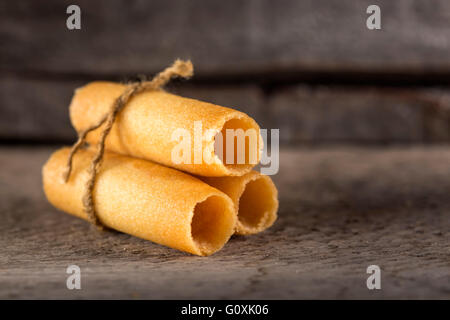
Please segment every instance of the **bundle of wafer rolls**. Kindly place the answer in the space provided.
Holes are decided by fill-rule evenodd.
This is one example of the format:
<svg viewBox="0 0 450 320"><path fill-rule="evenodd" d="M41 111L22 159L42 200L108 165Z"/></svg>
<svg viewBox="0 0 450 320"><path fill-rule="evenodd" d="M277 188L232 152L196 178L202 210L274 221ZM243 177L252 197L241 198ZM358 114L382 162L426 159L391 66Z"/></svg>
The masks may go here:
<svg viewBox="0 0 450 320"><path fill-rule="evenodd" d="M259 162L262 146L258 124L246 114L232 109L175 95L160 89L143 91L133 96L117 115L104 145L105 151L95 181L92 197L97 218L104 226L183 251L202 256L207 256L221 249L233 234L248 235L262 232L276 221L278 206L277 189L270 178L252 169ZM91 163L105 124L86 134L86 142L90 145L77 151L73 156L71 173L66 182L63 178L71 148L63 148L53 153L43 168L43 186L47 198L56 208L89 221L82 202ZM106 115L115 101L126 91L127 85L108 82L94 82L76 90L69 107L71 121L77 132L81 132ZM174 138L174 132L182 128L193 137L198 134L195 122L201 123L203 132L209 132L196 147L193 143L188 155L192 161L174 161L173 154L180 142ZM234 141L226 141L226 129L253 129L257 132L256 149L256 160L250 157L252 145L249 137L241 145ZM225 146L234 142L232 160L236 160L241 151L245 154L242 161L225 161L227 152ZM223 138L223 149L217 150L216 143L219 132ZM209 161L195 161L198 154L209 157Z"/></svg>

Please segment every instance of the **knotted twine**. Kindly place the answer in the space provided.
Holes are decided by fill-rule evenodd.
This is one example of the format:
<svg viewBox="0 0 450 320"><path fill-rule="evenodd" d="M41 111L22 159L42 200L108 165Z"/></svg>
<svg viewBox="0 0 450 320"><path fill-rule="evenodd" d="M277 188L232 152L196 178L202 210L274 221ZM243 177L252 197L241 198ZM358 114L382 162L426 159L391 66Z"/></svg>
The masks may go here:
<svg viewBox="0 0 450 320"><path fill-rule="evenodd" d="M83 208L90 222L102 231L105 227L100 221L95 210L93 200L93 192L96 176L100 168L104 153L105 145L105 141L113 125L117 115L125 106L130 100L134 96L145 91L154 90L159 90L169 82L172 78L177 77L188 78L193 75L193 66L190 60L184 61L177 59L172 65L158 74L150 81L141 81L128 84L124 91L114 102L109 112L105 115L96 123L84 130L78 131L78 139L72 147L68 157L67 165L66 169L63 173L63 177L65 184L68 180L72 170L72 164L74 155L85 142L87 134L92 131L97 129L101 126L106 123L100 135L100 139L97 145L97 149L95 154L88 169L88 180L86 181L84 193L82 198Z"/></svg>

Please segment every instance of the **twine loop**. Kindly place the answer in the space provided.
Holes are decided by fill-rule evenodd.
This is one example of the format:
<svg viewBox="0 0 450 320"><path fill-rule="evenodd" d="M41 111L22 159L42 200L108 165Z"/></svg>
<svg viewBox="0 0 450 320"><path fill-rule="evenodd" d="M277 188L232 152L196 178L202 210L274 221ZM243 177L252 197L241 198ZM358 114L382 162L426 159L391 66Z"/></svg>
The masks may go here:
<svg viewBox="0 0 450 320"><path fill-rule="evenodd" d="M106 139L111 130L117 115L126 105L133 96L142 92L152 90L159 90L164 86L173 78L177 77L188 78L193 75L193 66L191 61L183 61L177 59L172 65L158 74L150 81L141 81L128 84L124 91L114 102L110 111L97 122L86 129L78 132L78 139L72 147L68 157L67 166L63 174L63 179L65 183L68 181L72 170L73 157L82 145L85 143L87 134L105 124L98 143L96 152L88 169L88 178L82 200L84 210L90 222L101 230L105 228L99 219L95 211L93 199L93 192L96 176L100 168L104 153Z"/></svg>

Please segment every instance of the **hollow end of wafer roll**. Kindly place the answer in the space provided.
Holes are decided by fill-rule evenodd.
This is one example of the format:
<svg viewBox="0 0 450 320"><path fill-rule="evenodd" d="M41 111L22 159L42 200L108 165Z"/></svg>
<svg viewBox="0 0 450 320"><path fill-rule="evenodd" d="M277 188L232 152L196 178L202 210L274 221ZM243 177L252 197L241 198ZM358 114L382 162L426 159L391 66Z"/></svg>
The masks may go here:
<svg viewBox="0 0 450 320"><path fill-rule="evenodd" d="M236 220L233 206L230 200L224 196L212 195L203 201L196 204L193 213L191 224L191 236L198 250L199 255L207 256L216 252L222 248L229 239L232 234L235 227Z"/></svg>
<svg viewBox="0 0 450 320"><path fill-rule="evenodd" d="M219 150L216 139L214 142L214 151L219 160L224 166L226 171L226 175L231 176L240 176L249 172L260 161L263 148L263 141L260 134L260 129L257 123L251 118L244 114L234 114L233 116L225 120L219 132L223 138L222 144L224 149ZM254 137L245 136L243 150L238 150L239 145L236 138L233 142L234 152L234 157L232 157L231 162L227 161L227 129L237 130L240 129L245 133L249 130L254 130ZM244 159L243 163L239 163L238 158L238 154L244 152Z"/></svg>
<svg viewBox="0 0 450 320"><path fill-rule="evenodd" d="M200 177L201 180L227 194L233 202L237 217L235 234L242 235L246 235L255 234L263 231L273 225L277 217L277 212L279 204L278 199L278 192L273 182L269 176L263 175L256 171L252 171L241 176L233 177Z"/></svg>
<svg viewBox="0 0 450 320"><path fill-rule="evenodd" d="M267 176L261 175L255 175L244 184L242 192L237 200L238 216L238 220L236 224L236 234L245 235L259 233L270 227L276 221L278 207L277 190L271 179Z"/></svg>

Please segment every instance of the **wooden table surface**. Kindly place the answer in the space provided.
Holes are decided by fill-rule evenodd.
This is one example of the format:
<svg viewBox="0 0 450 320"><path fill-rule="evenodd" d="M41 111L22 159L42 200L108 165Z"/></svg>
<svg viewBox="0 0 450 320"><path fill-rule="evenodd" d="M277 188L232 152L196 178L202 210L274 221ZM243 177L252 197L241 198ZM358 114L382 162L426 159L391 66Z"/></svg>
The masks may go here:
<svg viewBox="0 0 450 320"><path fill-rule="evenodd" d="M242 299L360 298L450 298L450 147L398 147L386 148L334 147L282 149L280 159L280 172L274 179L280 191L279 219L271 229L259 235L246 237L236 236L221 251L207 258L193 256L118 232L97 232L86 222L56 210L46 201L41 188L41 167L56 146L2 146L0 154L0 298L123 298L138 299L193 298ZM81 290L67 290L66 285L66 267L76 263L81 269ZM381 268L381 290L368 290L366 286L366 268L373 263Z"/></svg>

